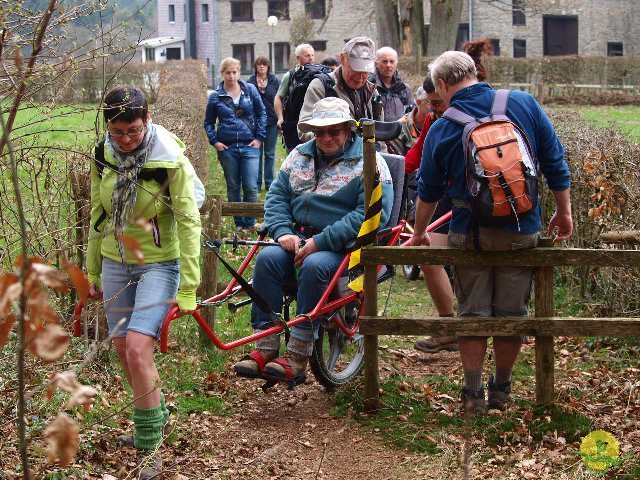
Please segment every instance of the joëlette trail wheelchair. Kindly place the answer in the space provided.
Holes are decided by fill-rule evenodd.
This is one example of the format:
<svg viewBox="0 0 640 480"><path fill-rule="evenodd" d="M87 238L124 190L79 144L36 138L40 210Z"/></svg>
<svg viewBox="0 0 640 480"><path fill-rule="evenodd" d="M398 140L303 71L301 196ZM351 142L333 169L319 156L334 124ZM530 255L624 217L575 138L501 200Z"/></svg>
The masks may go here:
<svg viewBox="0 0 640 480"><path fill-rule="evenodd" d="M226 343L207 322L202 313L204 307L217 307L227 303L232 311L250 304L256 299L250 281L243 277L260 248L273 248L277 243L267 241L264 231L255 241L232 239L205 243L205 247L216 252L222 261L218 251L223 244L240 245L251 245L249 250L223 291L201 302L195 311L183 314L175 304L171 306L163 321L160 334L160 350L164 353L168 352L169 331L172 322L186 315L192 316L206 335L218 349L231 350L268 336L287 332L291 327L306 322L319 322L318 331L310 361L310 367L317 381L327 389L332 390L353 380L364 367L364 338L359 333L360 319L363 309L363 294L350 290L347 286L347 270L350 254L345 256L314 308L309 312L291 318L290 307L296 297L295 288L285 290L282 312L274 312L278 320L272 327ZM394 190L394 199L391 214L386 226L377 233L377 244L391 246L406 243L412 235L405 220L406 191L404 187L404 156L383 154L391 174ZM376 124L376 139L383 140L395 138L399 132L397 126L381 125ZM378 283L390 279L394 273L392 266L380 265L378 269ZM450 220L450 212L433 222L426 230L432 231ZM80 312L83 305L76 305L74 325L74 334L80 335ZM250 296L235 303L229 302L242 292ZM266 379L263 390L275 385L273 381ZM289 381L290 389L295 385Z"/></svg>

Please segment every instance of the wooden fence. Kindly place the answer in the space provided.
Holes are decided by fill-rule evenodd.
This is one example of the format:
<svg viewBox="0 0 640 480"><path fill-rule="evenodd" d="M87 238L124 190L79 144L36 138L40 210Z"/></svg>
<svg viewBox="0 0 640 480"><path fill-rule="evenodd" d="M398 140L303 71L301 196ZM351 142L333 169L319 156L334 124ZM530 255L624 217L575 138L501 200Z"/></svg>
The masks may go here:
<svg viewBox="0 0 640 480"><path fill-rule="evenodd" d="M379 385L377 362L377 335L389 334L399 335L503 336L522 335L535 336L536 362L536 403L541 404L552 404L554 396L554 336L640 336L640 318L562 318L554 316L553 267L558 266L570 266L587 265L606 267L640 267L640 250L597 250L566 248L554 248L548 244L529 250L497 252L478 252L447 248L425 247L368 247L363 250L361 258L365 268L365 316L362 320L360 331L369 341L365 343L365 397L367 408L373 410L377 409ZM377 285L375 279L375 266L379 264L401 265L406 264L442 264L488 266L518 266L535 268L535 284L534 295L535 315L531 317L512 317L402 318L379 316L377 312Z"/></svg>

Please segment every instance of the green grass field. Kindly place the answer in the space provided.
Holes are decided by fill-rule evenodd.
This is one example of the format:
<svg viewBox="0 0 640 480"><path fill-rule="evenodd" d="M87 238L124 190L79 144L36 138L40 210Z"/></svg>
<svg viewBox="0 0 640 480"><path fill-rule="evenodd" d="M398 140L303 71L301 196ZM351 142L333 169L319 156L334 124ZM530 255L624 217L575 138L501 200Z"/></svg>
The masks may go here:
<svg viewBox="0 0 640 480"><path fill-rule="evenodd" d="M601 106L577 107L577 109L585 119L594 124L601 127L612 127L619 130L636 142L640 142L640 106L631 106Z"/></svg>

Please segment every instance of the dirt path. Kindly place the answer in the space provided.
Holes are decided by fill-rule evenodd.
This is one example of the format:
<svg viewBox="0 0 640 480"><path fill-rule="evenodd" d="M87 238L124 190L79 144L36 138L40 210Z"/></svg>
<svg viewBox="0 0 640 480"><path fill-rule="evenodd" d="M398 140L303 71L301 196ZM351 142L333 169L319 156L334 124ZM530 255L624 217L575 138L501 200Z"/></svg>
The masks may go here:
<svg viewBox="0 0 640 480"><path fill-rule="evenodd" d="M166 465L175 478L266 479L314 479L337 480L374 479L408 479L433 478L434 470L433 459L423 455L409 453L384 444L379 438L349 418L336 418L330 413L334 405L334 397L312 379L291 392L281 385L264 394L258 382L231 379L230 389L238 395L233 408L238 411L228 418L199 413L181 421L177 431L179 440L167 453L174 456ZM397 365L393 366L383 362L382 371L396 370ZM444 357L442 363L450 363Z"/></svg>

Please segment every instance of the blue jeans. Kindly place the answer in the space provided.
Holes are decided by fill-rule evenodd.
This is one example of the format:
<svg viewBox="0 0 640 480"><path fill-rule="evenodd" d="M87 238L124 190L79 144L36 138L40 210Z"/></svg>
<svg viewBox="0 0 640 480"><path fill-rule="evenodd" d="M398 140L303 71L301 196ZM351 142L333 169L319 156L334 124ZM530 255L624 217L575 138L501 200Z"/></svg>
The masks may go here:
<svg viewBox="0 0 640 480"><path fill-rule="evenodd" d="M257 191L258 173L260 154L260 150L241 143L228 144L228 148L218 153L218 158L222 165L227 186L227 193L228 201L233 202L257 202ZM249 228L254 226L255 222L255 217L239 217L234 217L235 225L240 228Z"/></svg>
<svg viewBox="0 0 640 480"><path fill-rule="evenodd" d="M273 312L280 312L283 304L283 285L295 285L297 276L297 289L296 314L308 313L314 308L343 258L345 254L328 251L321 251L310 254L304 261L297 273L293 263L294 255L278 246L263 247L257 258L253 276L253 286L271 306ZM304 342L313 342L317 329L317 323L306 322L291 328L291 337ZM270 313L260 310L254 303L252 307L251 316L252 327L256 330L263 330L273 325Z"/></svg>
<svg viewBox="0 0 640 480"><path fill-rule="evenodd" d="M265 190L268 191L272 182L274 177L275 153L278 135L277 124L273 123L266 126L266 137L261 148L261 159L259 164L258 179L258 190L261 189L263 178L263 171L264 173L264 182Z"/></svg>
<svg viewBox="0 0 640 480"><path fill-rule="evenodd" d="M128 331L135 331L153 337L158 338L162 322L170 306L169 300L175 299L179 282L179 261L175 260L141 265L123 263L104 258L102 264L102 270L101 277L105 308L109 331L114 337L125 337ZM124 322L118 327L118 323L124 318ZM118 330L114 332L117 326Z"/></svg>

